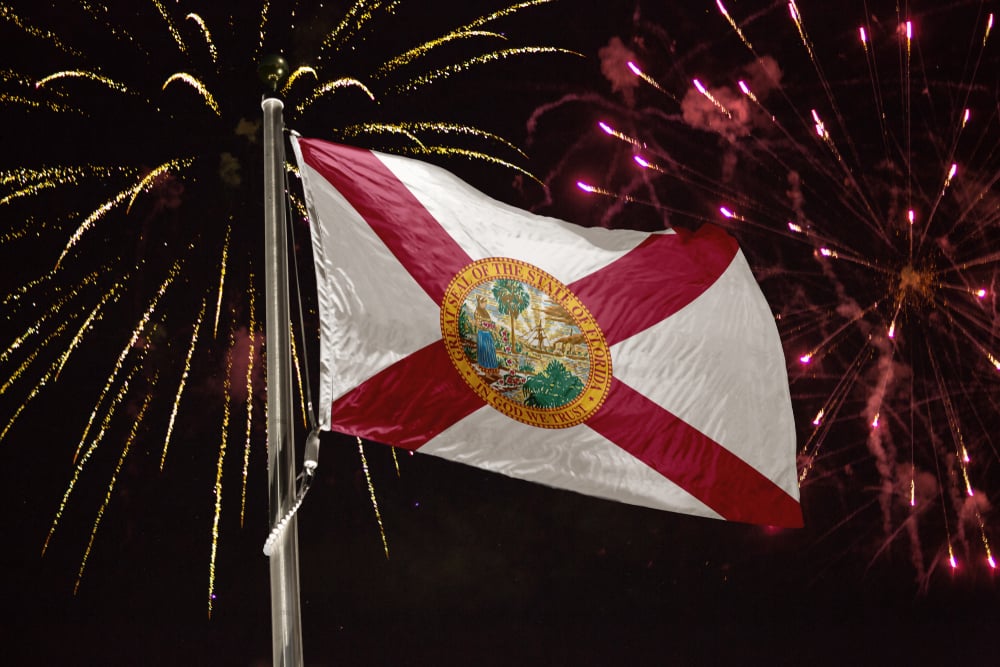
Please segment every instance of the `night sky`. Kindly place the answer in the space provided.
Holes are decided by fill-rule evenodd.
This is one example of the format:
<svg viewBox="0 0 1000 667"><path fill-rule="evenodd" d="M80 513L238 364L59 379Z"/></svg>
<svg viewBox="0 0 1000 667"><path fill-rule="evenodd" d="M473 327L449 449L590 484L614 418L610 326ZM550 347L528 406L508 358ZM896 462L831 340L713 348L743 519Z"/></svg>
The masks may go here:
<svg viewBox="0 0 1000 667"><path fill-rule="evenodd" d="M182 51L154 2L87 5L18 2L0 7L3 198L20 189L16 170L87 164L145 173L172 158L188 159L134 199L117 203L55 264L80 221L135 181L124 171L89 172L0 204L4 328L0 402L0 487L8 518L0 592L8 605L4 664L156 665L264 665L271 657L268 563L260 551L268 532L262 343L260 87L254 73L259 54L281 50L293 65L318 64L322 82L348 75L369 83L379 104L352 87L298 110L304 91L288 94L285 123L302 134L395 151L413 149L405 136L351 131L358 123L434 120L470 124L505 137L526 154L488 139L422 131L425 142L487 151L532 172L546 187L512 169L456 157L428 156L495 198L581 224L650 229L723 223L741 240L779 321L789 363L803 465L815 465L802 490L805 529L781 530L682 516L557 491L429 457L399 452L399 474L388 447L364 445L390 555L385 555L356 442L325 433L317 479L299 515L303 645L307 665L455 665L990 664L1000 600L984 544L998 550L998 383L984 355L997 346L997 249L998 97L996 34L980 53L983 27L996 2L915 3L912 71L900 67L894 3L871 3L872 61L857 44L864 2L835 10L802 0L800 8L821 77L782 3L732 2L728 7L756 51L781 67L780 85L769 85L715 3L555 2L488 24L508 37L461 40L383 78L376 75L380 62L503 5L404 1L396 17L380 15L317 61L320 45L350 3L272 2L263 47L259 45L260 6L220 10L190 2L162 4L186 49ZM918 214L946 221L924 263L960 267L946 282L990 291L980 302L943 292L944 270L925 288L919 261L909 290L899 288L895 219L906 208L905 181ZM528 45L576 51L518 56L473 68L413 91L394 90L409 77L496 49ZM127 362L108 390L94 433L126 376L131 387L115 405L101 444L79 469L72 456L119 356L127 348ZM221 432L229 415L211 619L206 602ZM111 296L61 374L32 395L88 314L110 291ZM599 119L640 140L667 174L636 173L631 146L598 130ZM240 523L240 483L247 416L246 363L255 348L246 510ZM199 336L162 471L159 461L181 373L195 330ZM295 222L309 333L314 328L307 228ZM843 270L813 257L819 246L870 258L872 266ZM886 363L884 326L900 293L901 353ZM693 77L702 80L736 115L725 120L689 94ZM971 454L972 502L960 499L962 468L952 455L956 431ZM765 114L734 92L737 77L770 89ZM127 92L77 77L33 84L60 70L87 70L125 84ZM828 431L809 423L841 385L848 388ZM76 594L77 573L111 478L116 480ZM809 110L819 109L841 153L840 163L816 136ZM81 472L44 557L41 550L75 469ZM199 77L221 111L186 83L163 81L179 70ZM664 92L623 73L625 56L636 59ZM200 13L220 54L215 63L188 12ZM783 226L798 214L815 234L805 244ZM573 185L579 179L635 200L585 195ZM875 394L887 434L875 442L869 427ZM129 338L166 280L170 283L135 341ZM796 209L789 170L803 175L805 204ZM872 211L848 194L859 180L871 194ZM794 360L811 349L823 359L804 372ZM951 162L961 165L958 180L937 197ZM955 139L963 108L974 109L972 125ZM744 226L718 215L722 204L744 216ZM228 269L219 298L219 265L224 251ZM949 540L959 560L955 572L946 563ZM851 313L876 301L882 304L853 321ZM908 509L910 478L921 509ZM40 332L12 345L38 320ZM120 456L140 413L136 438ZM317 340L304 343L315 364Z"/></svg>

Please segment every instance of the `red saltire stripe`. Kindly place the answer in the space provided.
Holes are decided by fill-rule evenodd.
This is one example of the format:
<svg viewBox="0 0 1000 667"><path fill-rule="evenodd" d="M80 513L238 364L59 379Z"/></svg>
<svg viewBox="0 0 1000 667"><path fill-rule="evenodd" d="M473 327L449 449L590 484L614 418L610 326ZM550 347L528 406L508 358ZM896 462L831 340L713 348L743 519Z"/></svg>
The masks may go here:
<svg viewBox="0 0 1000 667"><path fill-rule="evenodd" d="M333 402L331 410L331 428L345 434L360 436L374 441L414 450L484 405L484 401L477 396L454 369L443 341L439 340L410 355L385 369Z"/></svg>
<svg viewBox="0 0 1000 667"><path fill-rule="evenodd" d="M717 281L730 264L738 249L736 241L717 226L703 225L696 233L680 230L675 234L652 234L632 250L614 262L567 286L588 308L599 324L609 346L629 338L669 317L690 303Z"/></svg>
<svg viewBox="0 0 1000 667"><path fill-rule="evenodd" d="M368 223L373 230L436 304L441 303L451 278L473 261L411 192L371 151L317 140L300 139L299 144L304 160L337 189Z"/></svg>
<svg viewBox="0 0 1000 667"><path fill-rule="evenodd" d="M792 528L803 527L800 504L772 481L724 447L621 381L614 379L602 409L586 421L586 425L659 472L726 519L755 524Z"/></svg>

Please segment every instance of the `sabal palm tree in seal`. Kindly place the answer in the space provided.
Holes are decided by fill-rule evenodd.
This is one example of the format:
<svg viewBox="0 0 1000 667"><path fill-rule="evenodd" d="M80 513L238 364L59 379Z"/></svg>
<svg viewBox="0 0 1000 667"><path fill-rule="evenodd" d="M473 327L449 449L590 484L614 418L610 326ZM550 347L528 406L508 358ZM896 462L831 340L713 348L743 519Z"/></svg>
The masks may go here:
<svg viewBox="0 0 1000 667"><path fill-rule="evenodd" d="M516 354L516 346L514 325L517 317L529 307L531 299L521 282L513 279L498 279L493 283L492 292L496 300L499 312L510 317L510 332L511 352Z"/></svg>

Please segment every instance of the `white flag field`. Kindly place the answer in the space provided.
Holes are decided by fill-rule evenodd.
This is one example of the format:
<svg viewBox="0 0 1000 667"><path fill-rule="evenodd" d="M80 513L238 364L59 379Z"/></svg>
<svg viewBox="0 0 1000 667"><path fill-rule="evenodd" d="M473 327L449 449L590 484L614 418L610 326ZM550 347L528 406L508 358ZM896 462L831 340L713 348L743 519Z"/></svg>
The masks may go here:
<svg viewBox="0 0 1000 667"><path fill-rule="evenodd" d="M417 160L299 137L294 142L310 220L317 283L320 330L320 427L448 459L525 480L630 504L719 519L785 527L803 525L796 470L796 439L784 356L773 315L736 240L717 227L649 233L584 227L527 212L489 198L444 169Z"/></svg>

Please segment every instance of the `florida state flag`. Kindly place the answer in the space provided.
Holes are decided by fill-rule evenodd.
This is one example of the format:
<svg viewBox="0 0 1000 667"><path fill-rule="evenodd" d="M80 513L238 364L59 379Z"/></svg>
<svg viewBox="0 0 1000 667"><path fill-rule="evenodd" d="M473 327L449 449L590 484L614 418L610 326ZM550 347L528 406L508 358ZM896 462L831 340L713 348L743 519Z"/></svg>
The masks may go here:
<svg viewBox="0 0 1000 667"><path fill-rule="evenodd" d="M772 314L735 240L710 224L693 233L654 233L586 228L529 213L493 200L441 168L414 160L310 139L298 139L295 146L310 216L318 290L321 343L320 413L322 427L544 484L627 503L728 520L788 527L802 526L795 463L795 435L783 353Z"/></svg>

